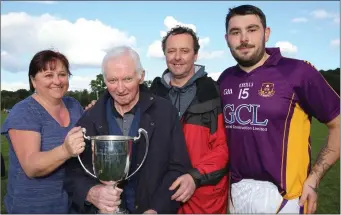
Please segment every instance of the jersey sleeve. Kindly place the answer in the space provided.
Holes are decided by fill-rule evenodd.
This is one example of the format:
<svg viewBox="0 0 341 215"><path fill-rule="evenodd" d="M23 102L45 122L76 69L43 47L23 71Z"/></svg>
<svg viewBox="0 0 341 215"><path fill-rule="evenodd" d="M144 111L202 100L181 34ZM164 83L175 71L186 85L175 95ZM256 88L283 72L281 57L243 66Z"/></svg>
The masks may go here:
<svg viewBox="0 0 341 215"><path fill-rule="evenodd" d="M340 97L333 89L324 78L320 72L312 65L308 62L302 61L300 71L301 76L299 78L300 82L295 86L295 92L297 95L300 105L307 114L314 117L318 120L323 123L328 123L340 114Z"/></svg>
<svg viewBox="0 0 341 215"><path fill-rule="evenodd" d="M26 130L31 131L40 132L42 126L39 122L35 113L31 106L30 106L28 102L24 101L20 102L14 106L4 122L2 126L1 133L2 134L7 134L10 129L22 130Z"/></svg>

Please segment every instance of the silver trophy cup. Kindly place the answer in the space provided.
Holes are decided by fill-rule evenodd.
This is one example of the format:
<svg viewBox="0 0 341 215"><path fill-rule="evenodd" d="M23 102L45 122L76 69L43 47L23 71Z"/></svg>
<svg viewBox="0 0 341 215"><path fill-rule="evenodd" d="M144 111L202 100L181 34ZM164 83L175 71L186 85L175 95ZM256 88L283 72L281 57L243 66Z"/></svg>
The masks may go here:
<svg viewBox="0 0 341 215"><path fill-rule="evenodd" d="M121 136L109 135L91 136L91 137L85 135L86 131L83 127L84 138L91 141L92 149L92 157L93 173L90 172L83 164L78 154L78 159L81 165L86 172L93 177L102 181L107 182L113 182L113 186L116 187L118 183L131 177L140 169L144 162L148 154L149 142L147 131L141 128L138 131L138 137ZM129 171L131 160L132 154L132 144L141 138L141 133L143 134L146 140L146 146L145 153L143 159L141 163L135 171L129 175ZM124 214L129 212L124 209L119 208L115 213L118 214Z"/></svg>

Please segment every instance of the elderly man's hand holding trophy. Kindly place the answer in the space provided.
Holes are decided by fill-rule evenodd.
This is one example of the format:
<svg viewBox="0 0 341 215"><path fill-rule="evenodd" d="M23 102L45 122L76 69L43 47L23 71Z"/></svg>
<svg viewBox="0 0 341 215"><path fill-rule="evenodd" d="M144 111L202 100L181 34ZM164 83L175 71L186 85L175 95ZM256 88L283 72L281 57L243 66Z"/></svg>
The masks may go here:
<svg viewBox="0 0 341 215"><path fill-rule="evenodd" d="M141 128L138 131L138 137L107 135L92 136L90 137L85 135L87 129L83 128L84 138L91 141L92 149L92 160L93 170L94 174L87 170L83 164L78 154L78 159L81 165L86 172L93 177L100 180L101 183L106 185L110 184L116 188L117 184L122 181L128 179L136 173L140 169L144 162L148 154L149 142L147 131ZM143 134L146 140L146 147L144 156L142 162L134 172L128 175L129 172L132 154L132 144L141 138L141 133ZM114 214L126 214L129 212L122 208L118 207Z"/></svg>

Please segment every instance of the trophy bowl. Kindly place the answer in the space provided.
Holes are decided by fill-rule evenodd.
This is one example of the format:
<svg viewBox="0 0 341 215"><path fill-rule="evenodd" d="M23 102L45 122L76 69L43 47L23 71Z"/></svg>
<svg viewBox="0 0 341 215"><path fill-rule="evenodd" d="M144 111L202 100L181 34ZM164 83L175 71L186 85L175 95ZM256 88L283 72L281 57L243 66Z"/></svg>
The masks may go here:
<svg viewBox="0 0 341 215"><path fill-rule="evenodd" d="M83 169L90 175L95 178L100 180L102 183L109 182L113 182L113 186L116 187L119 182L128 179L134 175L142 166L148 154L149 142L147 131L141 128L138 131L138 137L123 136L111 135L87 136L85 135L86 131L83 127L83 137L91 142L92 150L92 159L93 173L90 172L83 164L79 155L78 154L78 159ZM146 140L146 146L145 153L143 159L141 163L135 171L129 175L129 173L132 155L132 144L141 138L141 134L143 134ZM120 208L115 213L125 213L127 212Z"/></svg>
<svg viewBox="0 0 341 215"><path fill-rule="evenodd" d="M86 136L86 131L83 127L84 138L91 141L92 149L92 154L93 174L85 168L78 154L78 159L81 165L86 172L90 175L102 181L112 182L118 182L129 178L135 174L141 167L147 157L149 145L149 141L147 132L141 128L138 131L138 137L120 136L114 135ZM128 176L131 161L132 151L132 144L141 138L141 133L143 134L146 140L146 146L145 153L143 159L141 163L135 171Z"/></svg>
<svg viewBox="0 0 341 215"><path fill-rule="evenodd" d="M131 161L131 156L133 140L133 137L119 136L96 136L90 139L93 146L93 170L98 179L102 181L118 181L122 180L126 178L128 174Z"/></svg>

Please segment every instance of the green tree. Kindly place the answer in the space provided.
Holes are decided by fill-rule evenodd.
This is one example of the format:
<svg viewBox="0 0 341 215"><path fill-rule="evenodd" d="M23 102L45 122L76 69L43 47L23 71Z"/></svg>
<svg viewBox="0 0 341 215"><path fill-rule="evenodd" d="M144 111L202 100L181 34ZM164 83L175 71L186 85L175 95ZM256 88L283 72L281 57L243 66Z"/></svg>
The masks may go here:
<svg viewBox="0 0 341 215"><path fill-rule="evenodd" d="M32 94L27 90L23 89L20 89L16 91L12 91L2 90L1 93L1 109L11 109L15 104Z"/></svg>
<svg viewBox="0 0 341 215"><path fill-rule="evenodd" d="M340 94L340 68L337 68L333 70L330 69L325 71L324 70L320 70L321 74L323 75L325 79L328 83L334 90L339 96Z"/></svg>
<svg viewBox="0 0 341 215"><path fill-rule="evenodd" d="M26 98L31 95L31 92L25 89L20 89L16 91L17 97L21 100L25 99Z"/></svg>
<svg viewBox="0 0 341 215"><path fill-rule="evenodd" d="M100 75L97 75L95 80L91 80L90 84L91 90L91 92L96 94L97 97L100 97L102 95L106 88L106 86L104 82L104 79L102 74L98 74Z"/></svg>

